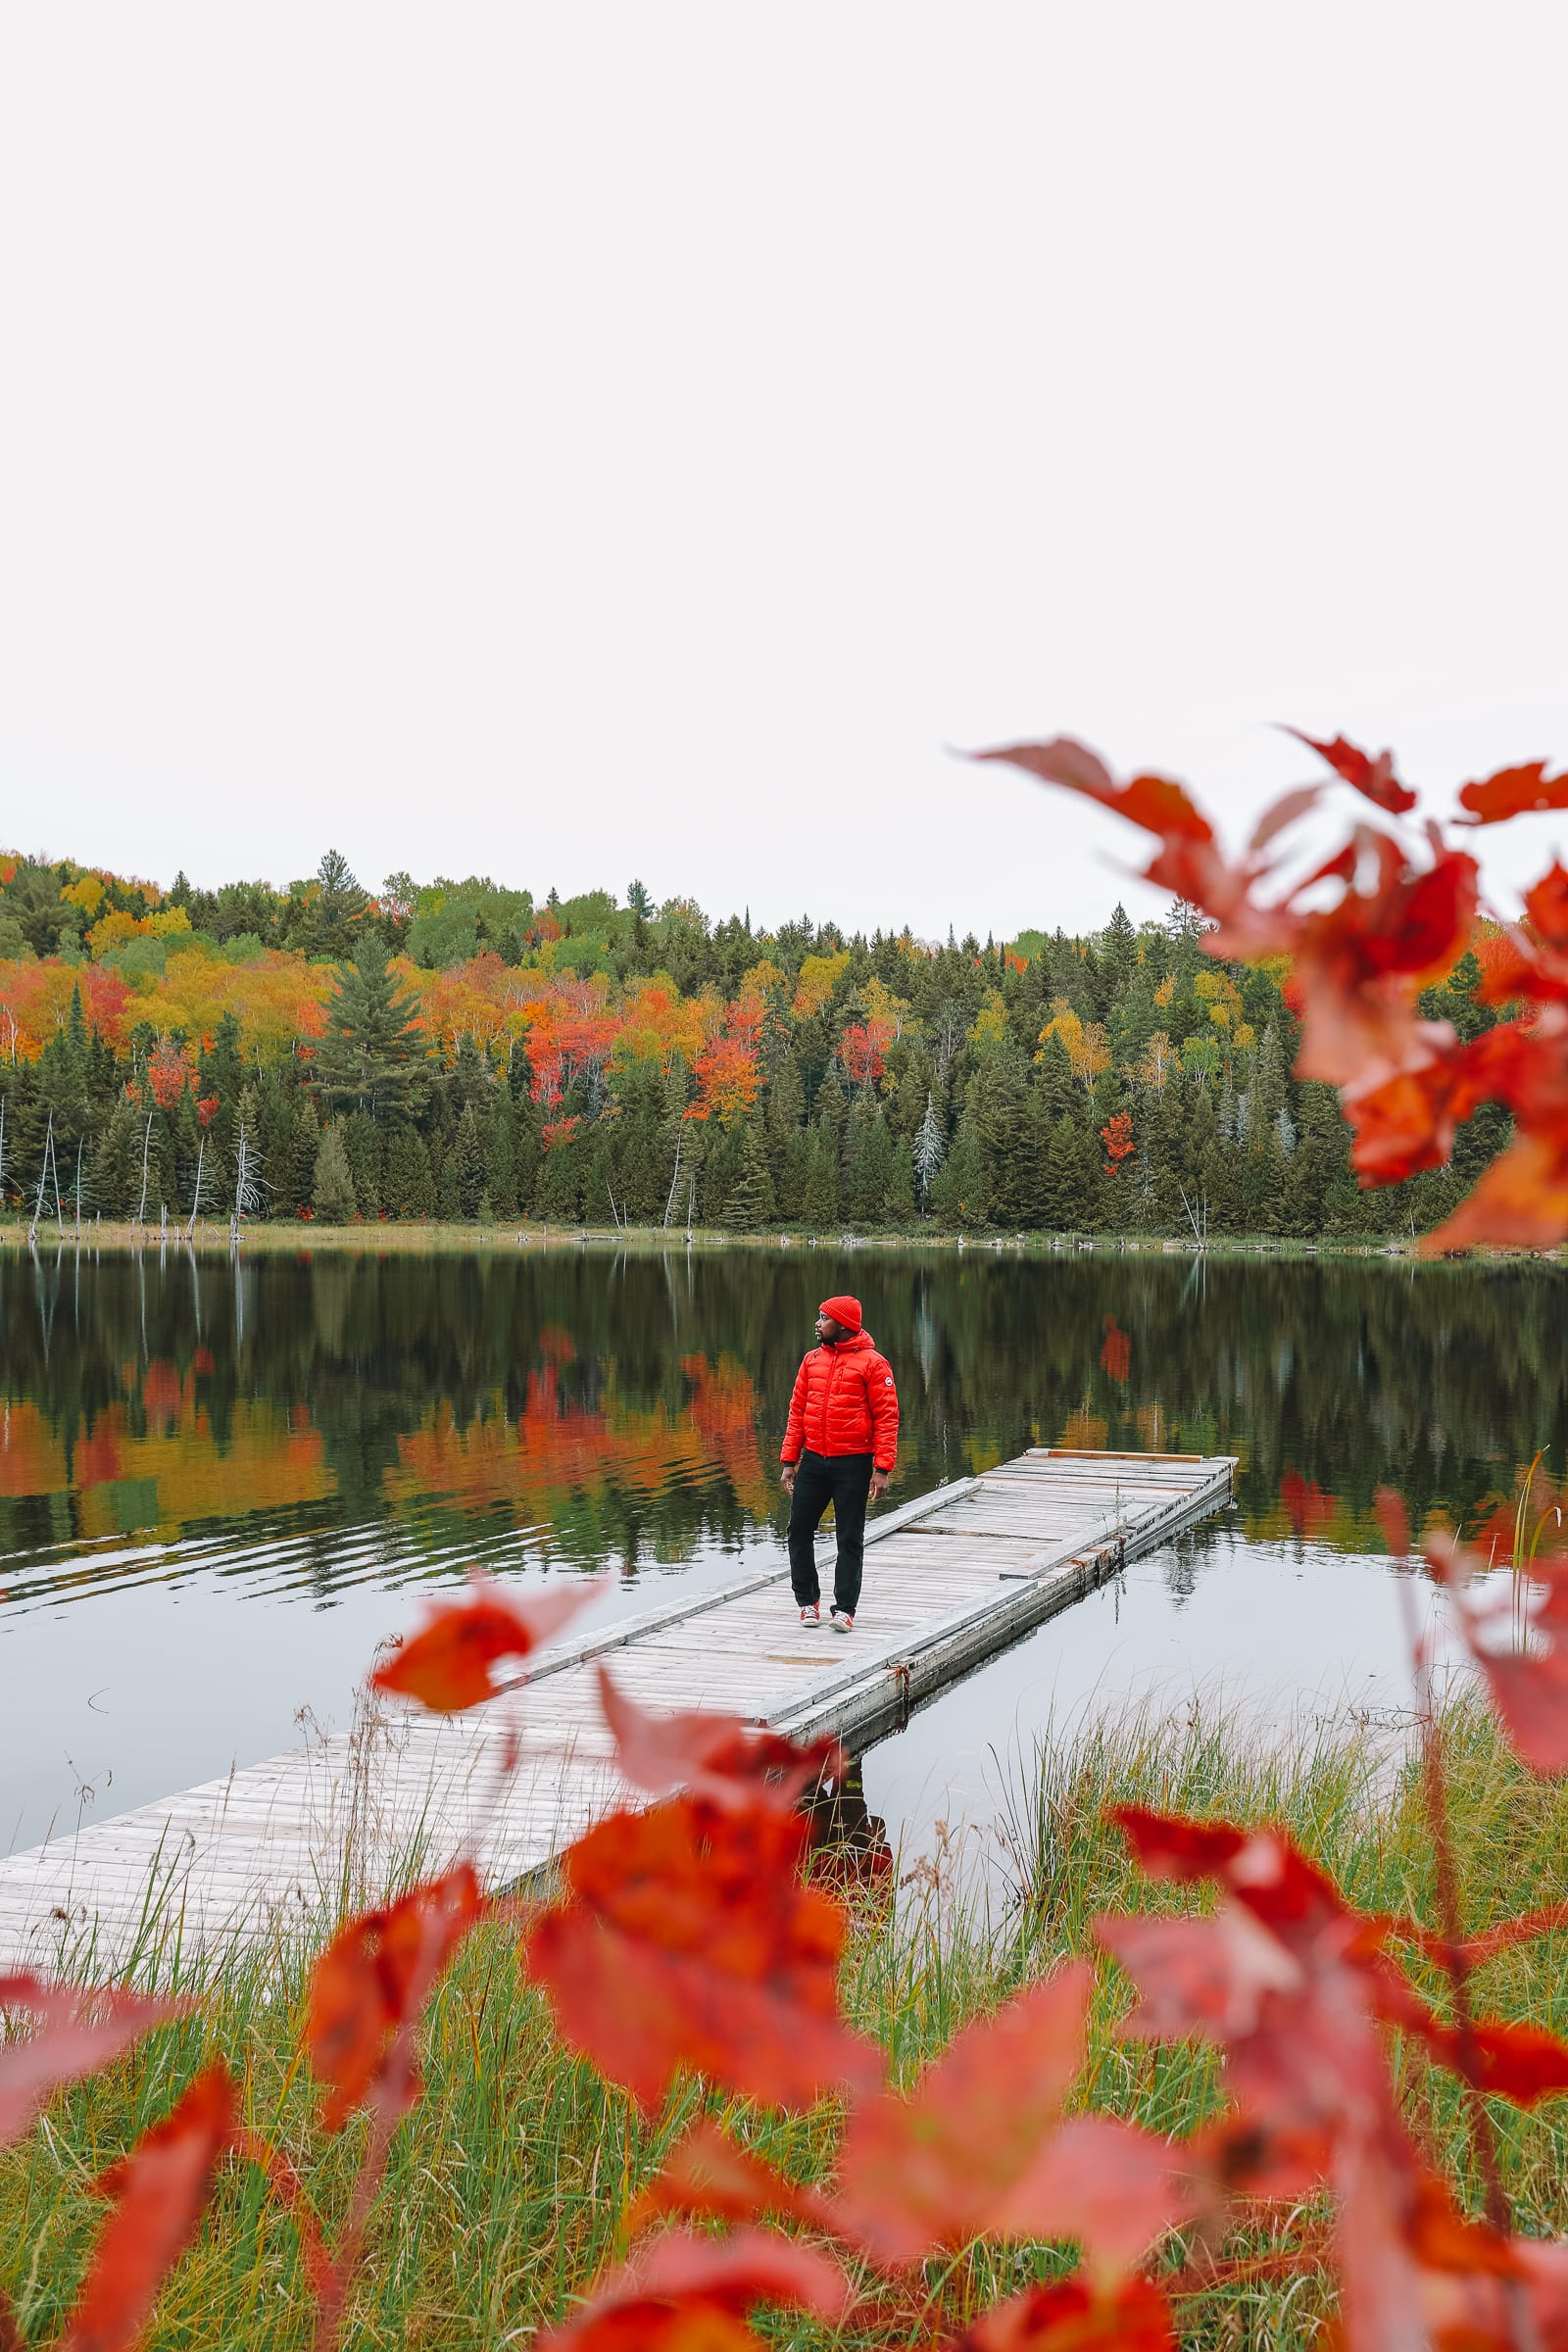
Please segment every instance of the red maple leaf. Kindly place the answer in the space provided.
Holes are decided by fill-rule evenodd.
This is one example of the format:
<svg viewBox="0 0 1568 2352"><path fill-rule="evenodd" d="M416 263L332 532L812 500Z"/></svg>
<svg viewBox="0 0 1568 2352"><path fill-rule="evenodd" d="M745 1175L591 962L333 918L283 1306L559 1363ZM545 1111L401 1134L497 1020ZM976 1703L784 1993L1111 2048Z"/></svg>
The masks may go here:
<svg viewBox="0 0 1568 2352"><path fill-rule="evenodd" d="M1287 726L1282 730L1319 754L1337 774L1380 808L1394 814L1405 813L1416 805L1417 795L1396 780L1392 752L1385 750L1374 759L1340 735L1329 741L1316 740L1296 727Z"/></svg>
<svg viewBox="0 0 1568 2352"><path fill-rule="evenodd" d="M842 2149L837 2206L842 2226L881 2263L916 2261L941 2246L959 2244L995 2224L995 2214L1034 2162L1082 2063L1091 1973L1082 1961L1064 1968L956 2036L906 2098L889 2089L853 2107Z"/></svg>
<svg viewBox="0 0 1568 2352"><path fill-rule="evenodd" d="M217 2063L199 2074L171 2112L145 2132L127 2156L105 2173L96 2184L101 2193L116 2200L114 2211L97 2240L88 2273L57 2352L124 2352L142 2332L164 2277L191 2235L205 2204L218 2159L234 2138L238 2113L237 2093L225 2067Z"/></svg>
<svg viewBox="0 0 1568 2352"><path fill-rule="evenodd" d="M849 2283L839 2266L817 2249L761 2230L744 2230L722 2239L674 2230L598 2284L583 2316L540 2338L540 2352L635 2352L658 2346L661 2352L725 2352L760 2340L736 2325L737 2315L761 2302L803 2310L830 2325L842 2317L850 2301Z"/></svg>
<svg viewBox="0 0 1568 2352"><path fill-rule="evenodd" d="M1097 2290L1077 2276L1034 2288L990 2310L947 2347L947 2352L1177 2352L1177 2338L1169 2304L1161 2288L1144 2279L1127 2279L1108 2293Z"/></svg>
<svg viewBox="0 0 1568 2352"><path fill-rule="evenodd" d="M640 2193L627 2213L625 2228L628 2236L656 2216L676 2215L691 2219L753 2222L771 2214L821 2224L829 2211L817 2190L798 2187L769 2165L740 2146L706 2117L693 2125L668 2154L659 2172Z"/></svg>
<svg viewBox="0 0 1568 2352"><path fill-rule="evenodd" d="M1462 787L1457 798L1469 814L1455 821L1476 826L1503 821L1523 813L1568 808L1568 770L1548 779L1545 772L1548 763L1543 760L1506 767L1480 781L1471 781Z"/></svg>
<svg viewBox="0 0 1568 2352"><path fill-rule="evenodd" d="M820 1889L800 1884L799 1867L809 1831L802 1818L760 1805L744 1810L685 1795L634 1814L618 1813L590 1831L562 1859L569 1900L542 1915L524 1939L522 1958L528 1973L549 1987L563 2035L650 2107L685 2067L773 2104L804 2105L831 2085L865 2083L879 2078L879 2053L846 2028L837 2011L837 1975L846 1930L841 1907Z"/></svg>
<svg viewBox="0 0 1568 2352"><path fill-rule="evenodd" d="M356 2107L372 2098L386 2100L394 2113L407 2111L419 2096L419 2078L407 2052L403 2029L417 2019L440 1972L487 1908L473 1870L464 1863L442 1877L416 1887L390 1905L360 1916L341 1929L317 1961L311 1982L305 2041L314 2074L332 2088L321 2109L324 2128L336 2131Z"/></svg>
<svg viewBox="0 0 1568 2352"><path fill-rule="evenodd" d="M1180 783L1153 774L1141 774L1120 785L1098 755L1076 739L1062 736L1041 744L1016 744L973 755L980 760L1011 763L1042 779L1083 794L1158 838L1162 846L1143 877L1221 919L1244 912L1250 871L1228 866L1216 849L1212 826Z"/></svg>
<svg viewBox="0 0 1568 2352"><path fill-rule="evenodd" d="M1513 1577L1490 1577L1477 1592L1472 1581L1484 1575L1487 1564L1472 1548L1441 1536L1427 1542L1424 1556L1433 1575L1449 1592L1454 1623L1486 1679L1494 1706L1520 1755L1538 1773L1568 1771L1568 1558L1539 1559L1531 1568L1524 1611L1532 1646L1519 1647L1515 1633L1517 1601Z"/></svg>
<svg viewBox="0 0 1568 2352"><path fill-rule="evenodd" d="M602 1710L614 1740L618 1768L631 1784L661 1796L681 1788L723 1806L772 1805L788 1814L805 1791L846 1768L842 1750L831 1737L804 1746L726 1715L696 1711L660 1716L644 1710L616 1687L603 1665L597 1669Z"/></svg>
<svg viewBox="0 0 1568 2352"><path fill-rule="evenodd" d="M0 2145L8 2144L27 2130L37 2112L59 2087L109 2066L152 2028L189 2013L188 2000L147 1997L121 1987L91 1988L51 1984L29 1973L0 1975L0 2014L24 2010L40 2022L36 2032L0 2040Z"/></svg>
<svg viewBox="0 0 1568 2352"><path fill-rule="evenodd" d="M544 1593L515 1593L480 1571L472 1571L464 1600L437 1603L427 1611L425 1622L369 1679L373 1689L412 1698L431 1711L460 1712L497 1694L498 1687L490 1670L502 1658L527 1656L604 1590L601 1580Z"/></svg>

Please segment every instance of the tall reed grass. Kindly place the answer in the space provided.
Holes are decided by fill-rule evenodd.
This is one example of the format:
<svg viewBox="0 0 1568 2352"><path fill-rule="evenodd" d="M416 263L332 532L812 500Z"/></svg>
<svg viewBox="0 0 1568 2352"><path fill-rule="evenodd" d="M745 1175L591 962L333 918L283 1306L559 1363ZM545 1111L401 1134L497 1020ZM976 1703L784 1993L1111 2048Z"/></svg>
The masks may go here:
<svg viewBox="0 0 1568 2352"><path fill-rule="evenodd" d="M1354 1726L1269 1742L1232 1718L1202 1711L1098 1723L1014 1763L994 1839L1003 1889L959 1869L919 1872L895 1894L856 1890L845 1994L855 2021L882 2040L906 2081L965 2023L1068 1954L1088 1948L1097 1911L1161 1907L1178 1896L1140 1878L1102 1814L1115 1800L1286 1825L1360 1905L1436 1924L1431 1842L1412 1765L1380 1735ZM473 1936L430 2005L423 2101L398 2134L345 2341L356 2346L502 2348L562 2314L614 2247L625 2205L704 2099L690 2083L653 2123L556 2043L543 2000L518 1979L514 1929L499 1922ZM205 2055L225 2054L243 2082L247 2124L292 2159L328 2226L341 2217L359 2151L355 2127L330 2141L315 2128L315 2093L297 2055L310 1955L303 1943L202 1963L150 1936L145 1974L201 1994L199 2013L151 2036L122 2066L60 2096L24 2142L0 2155L0 2277L18 2303L29 2342L43 2342L63 2319L102 2210L89 2183L173 2098ZM236 2163L222 2179L198 2241L168 2281L149 2342L157 2347L305 2347L311 2304L294 2226L254 2166ZM1466 1927L1472 1934L1561 1893L1568 1871L1568 1790L1520 1771L1485 1711L1461 1699L1443 1718ZM1085 2102L1175 2133L1190 2131L1216 2105L1216 2072L1205 2052L1118 2041L1126 1985L1105 1966L1095 2005ZM931 2340L939 2298L948 2320L1071 2259L1063 2250L974 2248L916 2278L894 2336L864 2316L837 2332L779 2321L780 2340L801 2348ZM1193 2343L1307 2344L1327 2308L1321 2280L1238 2283L1187 2310ZM1497 2108L1504 2179L1523 2230L1568 2231L1568 2142L1554 2103L1533 2117ZM1476 1980L1482 2009L1568 2031L1568 1971L1556 1937L1496 1959ZM713 2108L770 2158L806 2179L830 2171L839 2117L833 2104L791 2118L713 2100ZM1415 2131L1479 2205L1456 2085L1406 2051L1400 2081Z"/></svg>

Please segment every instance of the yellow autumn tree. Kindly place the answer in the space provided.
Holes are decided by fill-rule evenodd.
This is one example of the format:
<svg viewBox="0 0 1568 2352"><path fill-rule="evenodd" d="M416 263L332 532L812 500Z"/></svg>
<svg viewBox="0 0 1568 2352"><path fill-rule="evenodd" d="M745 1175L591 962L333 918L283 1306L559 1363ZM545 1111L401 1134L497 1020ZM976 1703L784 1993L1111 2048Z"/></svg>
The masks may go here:
<svg viewBox="0 0 1568 2352"><path fill-rule="evenodd" d="M1102 1026L1096 1022L1085 1023L1066 998L1053 1000L1052 1016L1038 1036L1042 1051L1052 1038L1056 1038L1062 1046L1072 1069L1088 1091L1092 1091L1095 1079L1110 1066L1111 1054Z"/></svg>

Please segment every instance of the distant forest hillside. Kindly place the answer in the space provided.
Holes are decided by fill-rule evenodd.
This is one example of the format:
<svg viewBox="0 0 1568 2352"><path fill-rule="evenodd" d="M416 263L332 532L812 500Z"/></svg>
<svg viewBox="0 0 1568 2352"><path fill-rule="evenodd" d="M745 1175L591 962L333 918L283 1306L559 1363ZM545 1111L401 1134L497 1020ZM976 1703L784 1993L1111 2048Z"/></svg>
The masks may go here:
<svg viewBox="0 0 1568 2352"><path fill-rule="evenodd" d="M166 890L69 862L0 857L0 1200L70 1216L246 1215L703 1223L739 1230L898 1228L1315 1237L1424 1231L1447 1213L1509 1134L1505 1113L1488 1105L1460 1132L1452 1163L1378 1193L1359 1192L1333 1090L1290 1077L1298 1031L1283 969L1213 962L1191 908L1134 927L1119 906L1103 930L1080 938L1032 932L1011 943L850 935L806 917L766 932L642 890L545 901L478 879L419 886L399 874L368 895L335 852L307 882ZM1481 964L1468 954L1422 1006L1471 1037L1499 1016L1474 1002Z"/></svg>

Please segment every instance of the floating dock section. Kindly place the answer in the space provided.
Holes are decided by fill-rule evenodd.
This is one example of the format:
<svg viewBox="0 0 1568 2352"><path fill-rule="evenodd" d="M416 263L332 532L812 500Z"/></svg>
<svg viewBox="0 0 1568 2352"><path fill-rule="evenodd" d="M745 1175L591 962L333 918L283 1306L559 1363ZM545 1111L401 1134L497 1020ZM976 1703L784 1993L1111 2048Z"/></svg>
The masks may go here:
<svg viewBox="0 0 1568 2352"><path fill-rule="evenodd" d="M543 1653L520 1689L457 1719L367 1707L353 1729L0 1861L0 1967L166 1974L174 1956L318 1938L345 1906L374 1900L409 1872L435 1870L469 1850L495 1886L526 1881L609 1806L624 1798L598 1705L595 1666L602 1660L644 1708L726 1711L803 1740L830 1732L856 1751L900 1726L910 1710L1116 1573L1123 1563L1219 1509L1231 1496L1234 1458L1039 1448L880 1515L868 1525L864 1593L853 1635L800 1627L785 1566L770 1566ZM521 1749L514 1771L501 1767L509 1735ZM817 1552L831 1590L832 1531Z"/></svg>

